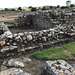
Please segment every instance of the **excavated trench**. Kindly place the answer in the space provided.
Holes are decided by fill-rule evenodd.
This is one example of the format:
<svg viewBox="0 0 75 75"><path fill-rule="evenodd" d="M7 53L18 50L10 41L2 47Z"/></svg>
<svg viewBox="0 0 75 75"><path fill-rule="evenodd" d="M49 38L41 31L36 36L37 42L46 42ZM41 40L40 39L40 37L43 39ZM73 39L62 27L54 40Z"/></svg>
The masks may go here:
<svg viewBox="0 0 75 75"><path fill-rule="evenodd" d="M51 41L50 39L49 41L47 40L48 43L45 45L46 41L45 44L43 41L44 44L42 48L40 44L40 47L32 49L27 49L27 52L26 50L22 52L23 51L17 52L15 51L17 50L11 51L10 51L5 52L5 55L4 53L0 55L0 68L2 64L2 63L5 59L16 58L22 58L27 57L32 59L32 62L28 64L27 62L26 65L24 68L21 68L25 71L29 72L33 75L47 75L44 73L43 72L45 61L38 60L32 57L32 54L37 51L42 51L49 48L49 49L52 48L59 46L64 46L62 45L67 44L71 42L74 42L75 40L70 38L71 37L67 36L69 38L63 38L67 40L63 41L65 40L61 41L58 41L58 39L55 43L55 40ZM35 29L34 30L32 26L34 26L35 28L35 26L38 21L33 23L36 23L33 25L32 19L29 19L27 23L26 25L25 23L26 26L23 26L21 28L20 24L19 26L14 26L16 27L9 28L10 30L13 34L17 33L18 35L18 33L31 32L33 31L34 33ZM75 60L69 60L70 65L71 64L75 64ZM28 46L30 46L30 44L33 45L31 44L35 42L32 41L30 42L28 42ZM47 38L46 35L49 36L46 34L47 35L43 34L42 36L46 37L48 40L48 36ZM0 31L0 34L4 33ZM48 35L50 33L49 31ZM40 40L39 44L41 42ZM34 43L37 45L36 43L38 42ZM66 60L67 62L69 61L67 60ZM41 19L40 21L42 21ZM45 23L44 25L46 25ZM27 24L28 26L27 28ZM41 29L43 29L42 27ZM56 38L52 38L54 39ZM6 54L7 52L7 56ZM8 54L9 52L9 56ZM39 26L38 27L39 29Z"/></svg>

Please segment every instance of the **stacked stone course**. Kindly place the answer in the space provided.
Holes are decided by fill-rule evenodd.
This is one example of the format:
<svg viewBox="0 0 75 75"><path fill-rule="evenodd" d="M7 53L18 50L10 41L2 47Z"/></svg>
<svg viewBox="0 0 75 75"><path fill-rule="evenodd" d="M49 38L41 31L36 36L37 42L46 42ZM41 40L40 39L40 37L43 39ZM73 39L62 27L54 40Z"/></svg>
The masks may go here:
<svg viewBox="0 0 75 75"><path fill-rule="evenodd" d="M72 39L72 35L74 38L75 34L75 29L70 28L69 31L69 33L66 27L61 26L57 26L57 27L46 30L31 32L27 32L15 34L12 34L9 30L5 32L3 33L5 34L0 35L4 37L3 41L5 41L5 43L2 47L1 46L0 53L5 53L3 52L9 53L15 51L19 52L22 51L31 50L41 48L48 46L51 46L53 44L57 44L63 42L65 42L71 39Z"/></svg>

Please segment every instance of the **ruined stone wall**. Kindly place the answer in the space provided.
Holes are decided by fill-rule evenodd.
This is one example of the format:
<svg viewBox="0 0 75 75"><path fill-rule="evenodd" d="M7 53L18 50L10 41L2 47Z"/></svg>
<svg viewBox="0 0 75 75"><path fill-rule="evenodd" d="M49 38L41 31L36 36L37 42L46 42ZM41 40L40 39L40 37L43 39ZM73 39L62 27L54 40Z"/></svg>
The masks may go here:
<svg viewBox="0 0 75 75"><path fill-rule="evenodd" d="M32 22L32 16L34 15L26 15L28 16L22 15L24 16L20 16L16 19L15 20L15 26L31 26L32 25L31 20Z"/></svg>
<svg viewBox="0 0 75 75"><path fill-rule="evenodd" d="M53 24L54 22L52 18L51 17L50 13L47 12L49 11L42 11L34 14L25 15L21 16L16 19L15 20L15 26L28 26L33 27L38 30L48 29L53 27L57 24L59 23Z"/></svg>
<svg viewBox="0 0 75 75"><path fill-rule="evenodd" d="M52 20L51 22L50 18L49 16L48 18L49 14L45 15L42 13L37 13L33 15L28 15L26 16L24 15L20 17L17 19L15 19L15 25L18 26L29 26L34 28L38 30L42 30L40 29L44 30L42 29L48 29L53 26L52 24Z"/></svg>
<svg viewBox="0 0 75 75"><path fill-rule="evenodd" d="M15 51L18 52L25 51L23 52L31 50L44 48L49 46L49 47L56 44L61 43L65 43L63 42L70 41L73 35L74 37L75 35L75 28L71 28L71 26L68 30L67 28L62 26L59 26L51 29L39 31L31 32L27 32L15 34L11 34L6 36L7 35L4 35L5 39L3 39L2 45L1 44L0 42L1 47L0 52L0 54L4 54L3 53L7 54ZM3 44L4 40L5 42L5 44Z"/></svg>
<svg viewBox="0 0 75 75"><path fill-rule="evenodd" d="M41 11L37 13L33 14L25 15L21 16L16 19L15 20L15 26L26 26L33 27L37 30L40 30L52 28L56 25L63 24L67 24L65 25L69 24L73 24L71 23L75 24L75 12L69 11L71 12L67 12L63 10L64 11L60 11L54 10L51 12L50 12L46 10L47 11Z"/></svg>
<svg viewBox="0 0 75 75"><path fill-rule="evenodd" d="M49 15L49 13L45 13L45 15L42 11L42 13L37 13L37 14L33 16L32 20L33 24L33 27L38 30L48 29L54 27L52 23L52 21Z"/></svg>

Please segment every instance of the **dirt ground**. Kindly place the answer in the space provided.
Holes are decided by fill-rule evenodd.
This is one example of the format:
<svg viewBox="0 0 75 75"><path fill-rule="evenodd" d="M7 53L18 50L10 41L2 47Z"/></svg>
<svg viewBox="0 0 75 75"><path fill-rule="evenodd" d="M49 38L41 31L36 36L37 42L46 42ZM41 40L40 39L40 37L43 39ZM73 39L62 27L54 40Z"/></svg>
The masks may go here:
<svg viewBox="0 0 75 75"><path fill-rule="evenodd" d="M11 20L15 20L13 19L19 16L17 15L13 16L6 16L4 17L0 16L0 21L4 21Z"/></svg>
<svg viewBox="0 0 75 75"><path fill-rule="evenodd" d="M9 13L3 14L5 13L0 13L0 21L3 21L14 20L14 18L18 18L17 17L22 15L22 13L19 13L15 14L17 13L13 14L12 12L11 16Z"/></svg>
<svg viewBox="0 0 75 75"><path fill-rule="evenodd" d="M22 12L18 11L13 11L15 12L11 11L7 11L3 12L0 11L0 21L4 21L13 20L19 16L22 16L23 14L27 15L28 14L34 14L36 12L32 12L28 11L30 12L20 11Z"/></svg>

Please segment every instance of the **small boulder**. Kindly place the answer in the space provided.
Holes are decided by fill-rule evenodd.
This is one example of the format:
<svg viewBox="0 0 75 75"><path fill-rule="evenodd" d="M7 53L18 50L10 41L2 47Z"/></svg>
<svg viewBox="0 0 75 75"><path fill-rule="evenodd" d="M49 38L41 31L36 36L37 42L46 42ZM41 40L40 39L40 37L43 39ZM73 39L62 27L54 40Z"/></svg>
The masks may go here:
<svg viewBox="0 0 75 75"><path fill-rule="evenodd" d="M25 63L26 62L31 62L32 60L31 59L26 57L27 58L23 58L23 62Z"/></svg>
<svg viewBox="0 0 75 75"><path fill-rule="evenodd" d="M19 34L13 34L13 37L15 37Z"/></svg>
<svg viewBox="0 0 75 75"><path fill-rule="evenodd" d="M8 59L5 59L2 64L4 66L6 66L8 61Z"/></svg>
<svg viewBox="0 0 75 75"><path fill-rule="evenodd" d="M27 41L31 41L33 39L32 36L33 35L27 35Z"/></svg>
<svg viewBox="0 0 75 75"><path fill-rule="evenodd" d="M42 41L44 42L48 41L46 39L46 37L42 37Z"/></svg>
<svg viewBox="0 0 75 75"><path fill-rule="evenodd" d="M0 70L2 71L7 69L7 67L2 65L1 66Z"/></svg>
<svg viewBox="0 0 75 75"><path fill-rule="evenodd" d="M24 33L18 33L19 36L24 36Z"/></svg>
<svg viewBox="0 0 75 75"><path fill-rule="evenodd" d="M10 59L8 62L7 66L11 66L18 67L24 67L25 66L21 59Z"/></svg>

